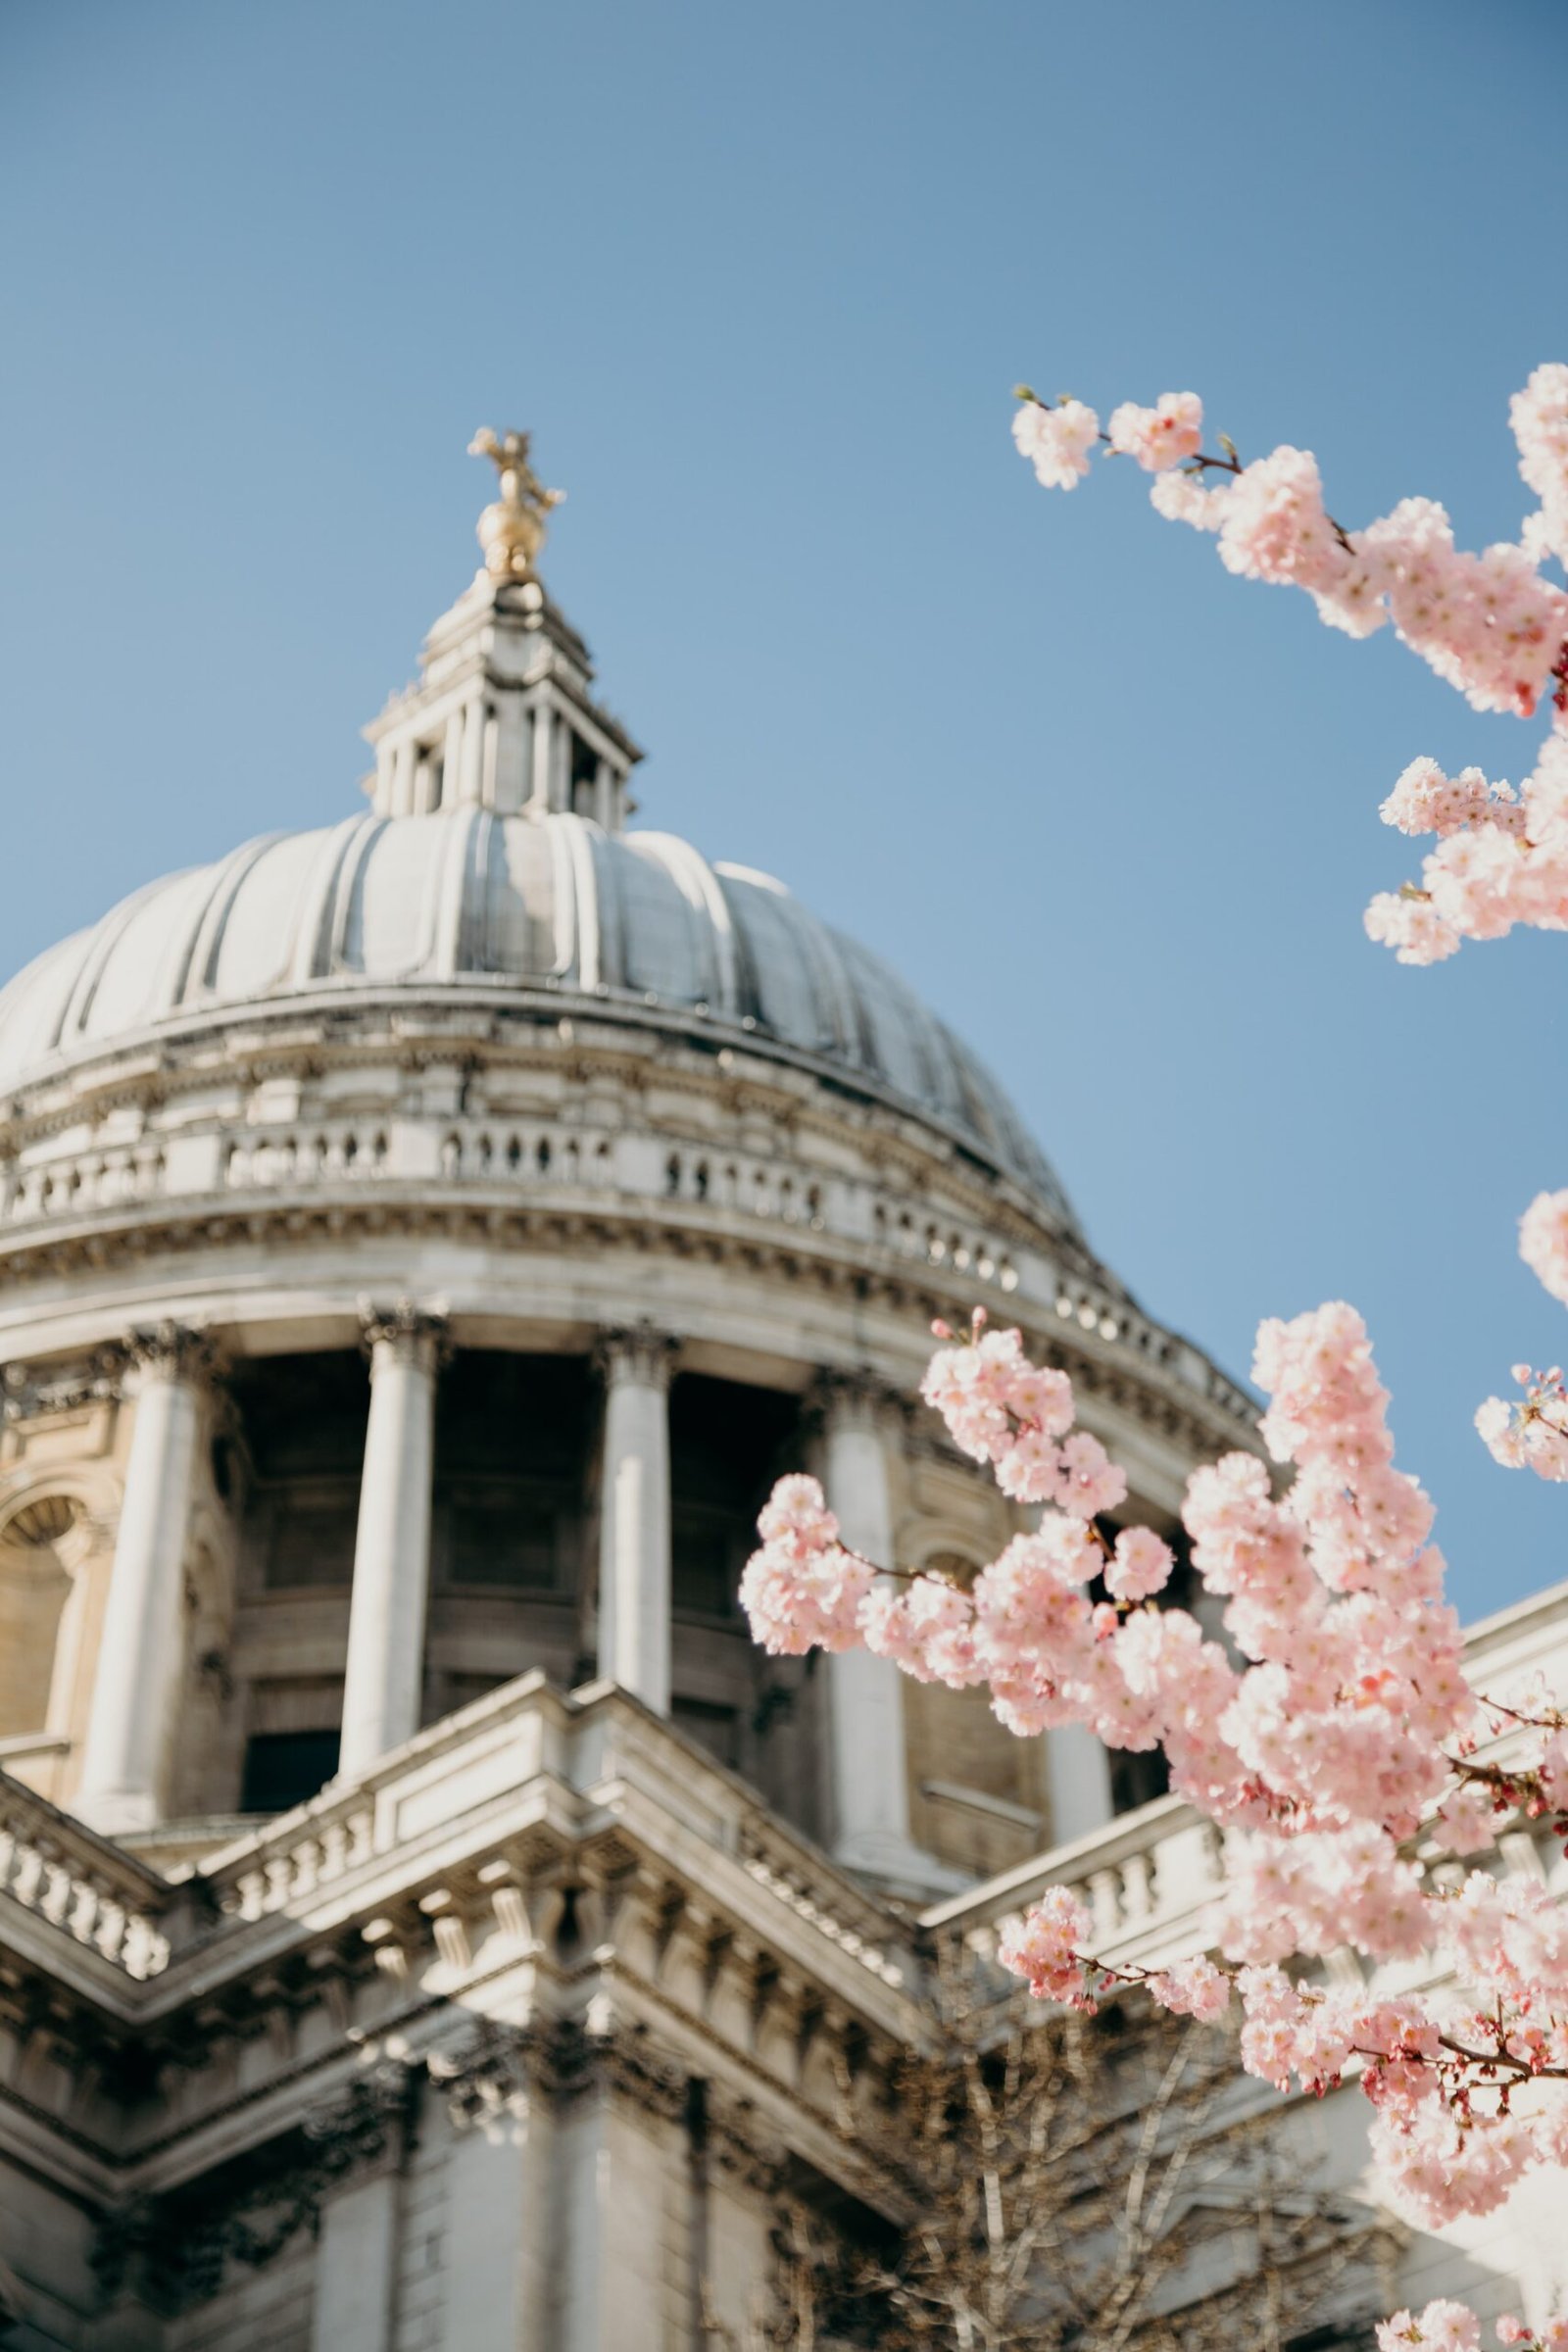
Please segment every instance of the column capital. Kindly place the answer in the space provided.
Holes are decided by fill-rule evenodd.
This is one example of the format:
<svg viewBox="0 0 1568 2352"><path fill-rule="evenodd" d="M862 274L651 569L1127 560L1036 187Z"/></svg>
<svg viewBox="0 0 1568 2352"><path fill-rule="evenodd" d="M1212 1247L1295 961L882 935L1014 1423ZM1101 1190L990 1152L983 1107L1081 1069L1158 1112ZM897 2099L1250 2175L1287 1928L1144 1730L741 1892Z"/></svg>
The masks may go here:
<svg viewBox="0 0 1568 2352"><path fill-rule="evenodd" d="M598 1333L593 1351L595 1364L608 1386L627 1382L667 1391L680 1342L675 1337L645 1321L635 1326L604 1328Z"/></svg>
<svg viewBox="0 0 1568 2352"><path fill-rule="evenodd" d="M427 1371L435 1371L451 1352L450 1328L447 1316L404 1298L385 1308L364 1298L358 1305L364 1347L370 1355Z"/></svg>
<svg viewBox="0 0 1568 2352"><path fill-rule="evenodd" d="M893 1384L881 1378L870 1366L819 1366L808 1394L808 1408L830 1427L875 1430L906 1415L909 1399Z"/></svg>
<svg viewBox="0 0 1568 2352"><path fill-rule="evenodd" d="M126 1337L123 1349L127 1367L140 1388L162 1383L205 1387L217 1377L221 1363L220 1352L208 1333L168 1319L151 1326L134 1328Z"/></svg>

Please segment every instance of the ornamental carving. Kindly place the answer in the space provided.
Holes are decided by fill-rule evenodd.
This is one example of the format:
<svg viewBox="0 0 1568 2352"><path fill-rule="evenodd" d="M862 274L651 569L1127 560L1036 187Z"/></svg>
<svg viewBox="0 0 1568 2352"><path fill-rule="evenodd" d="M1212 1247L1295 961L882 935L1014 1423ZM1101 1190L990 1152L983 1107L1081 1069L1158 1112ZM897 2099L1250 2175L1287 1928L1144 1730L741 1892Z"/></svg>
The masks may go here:
<svg viewBox="0 0 1568 2352"><path fill-rule="evenodd" d="M24 1363L8 1363L0 1373L0 1417L9 1423L23 1422L53 1413L80 1410L93 1402L118 1400L122 1395L130 1350L118 1343L94 1349L84 1360L68 1368L38 1373Z"/></svg>
<svg viewBox="0 0 1568 2352"><path fill-rule="evenodd" d="M305 2110L299 2135L272 2149L261 2165L241 2164L159 2196L138 2196L105 2214L98 2227L92 2264L102 2291L111 2301L128 2284L168 2311L208 2300L219 2291L230 2264L259 2269L271 2262L303 2230L318 2230L324 2202L358 2173L383 2161L400 2162L413 2140L419 2089L417 2071L387 2061L355 2080L346 2093L322 2099Z"/></svg>
<svg viewBox="0 0 1568 2352"><path fill-rule="evenodd" d="M634 1326L603 1329L597 1336L593 1361L609 1387L623 1381L662 1389L667 1389L679 1346L678 1340L645 1320Z"/></svg>
<svg viewBox="0 0 1568 2352"><path fill-rule="evenodd" d="M124 1343L125 1357L142 1385L153 1383L204 1383L214 1378L220 1367L220 1354L212 1339L205 1333L171 1320L162 1320L154 1326L134 1328Z"/></svg>
<svg viewBox="0 0 1568 2352"><path fill-rule="evenodd" d="M405 1298L386 1308L362 1298L359 1309L363 1344L373 1359L387 1360L427 1371L437 1370L451 1350L447 1317Z"/></svg>
<svg viewBox="0 0 1568 2352"><path fill-rule="evenodd" d="M903 1392L880 1377L869 1365L847 1367L819 1367L808 1396L807 1411L818 1425L877 1429L895 1421L901 1425L908 1418L909 1400Z"/></svg>

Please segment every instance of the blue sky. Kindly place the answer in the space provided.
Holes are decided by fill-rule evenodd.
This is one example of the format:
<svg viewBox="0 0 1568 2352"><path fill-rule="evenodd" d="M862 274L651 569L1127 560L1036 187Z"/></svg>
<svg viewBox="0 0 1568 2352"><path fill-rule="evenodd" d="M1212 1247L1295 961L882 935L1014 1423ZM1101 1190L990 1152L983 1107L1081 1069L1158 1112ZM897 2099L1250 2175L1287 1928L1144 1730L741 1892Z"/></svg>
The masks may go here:
<svg viewBox="0 0 1568 2352"><path fill-rule="evenodd" d="M468 577L484 476L463 451L479 422L531 424L543 473L570 490L546 564L553 589L596 648L605 694L646 744L645 819L774 872L901 965L1004 1075L1061 1170L1097 1246L1148 1304L1245 1372L1256 1318L1345 1295L1366 1311L1395 1398L1401 1459L1432 1486L1461 1605L1474 1614L1568 1574L1568 1496L1494 1467L1468 1422L1514 1359L1568 1356L1568 1324L1516 1261L1513 1220L1538 1188L1568 1183L1560 1017L1568 943L1530 936L1413 974L1362 940L1361 905L1413 867L1375 805L1417 752L1517 777L1536 731L1474 715L1387 636L1359 648L1319 628L1305 600L1231 581L1206 542L1155 520L1130 468L1048 499L1010 450L1008 387L1020 377L1099 404L1192 386L1247 454L1291 439L1319 452L1335 513L1354 523L1414 490L1444 498L1469 544L1512 533L1524 509L1505 403L1538 360L1568 357L1563 278L1568 13L1553 0L1313 0L1310 8L793 0L793 6L272 1L265 8L31 2L0 19L0 658L10 817L7 969L156 872L357 807L361 724L411 670L421 631Z"/></svg>

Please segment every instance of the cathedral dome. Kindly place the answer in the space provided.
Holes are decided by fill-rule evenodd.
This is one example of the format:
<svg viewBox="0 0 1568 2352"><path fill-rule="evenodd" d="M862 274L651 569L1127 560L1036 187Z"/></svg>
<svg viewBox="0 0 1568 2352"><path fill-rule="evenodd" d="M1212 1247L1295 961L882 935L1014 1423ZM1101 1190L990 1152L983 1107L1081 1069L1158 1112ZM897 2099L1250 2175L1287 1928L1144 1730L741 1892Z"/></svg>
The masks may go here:
<svg viewBox="0 0 1568 2352"><path fill-rule="evenodd" d="M31 964L0 994L0 1095L73 1062L156 1041L161 1034L338 996L477 992L637 1017L713 1036L742 1031L749 1046L912 1111L1033 1192L1062 1225L1073 1221L1059 1185L997 1082L882 960L818 919L773 878L734 864L713 864L668 834L613 832L571 810L502 814L481 805L399 816L365 814L331 827L256 839L218 863L158 880Z"/></svg>

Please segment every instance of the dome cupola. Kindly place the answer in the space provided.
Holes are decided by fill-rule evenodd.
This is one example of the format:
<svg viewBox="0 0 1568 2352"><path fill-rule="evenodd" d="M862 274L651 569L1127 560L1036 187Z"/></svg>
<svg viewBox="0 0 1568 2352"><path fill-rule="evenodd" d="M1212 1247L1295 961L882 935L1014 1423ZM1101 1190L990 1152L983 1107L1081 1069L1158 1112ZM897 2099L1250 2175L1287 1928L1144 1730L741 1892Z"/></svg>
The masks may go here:
<svg viewBox="0 0 1568 2352"><path fill-rule="evenodd" d="M1043 1760L986 1716L984 1695L906 1690L889 1661L836 1656L819 1672L761 1656L736 1602L760 1505L781 1470L815 1469L851 1541L870 1558L980 1562L1004 1546L1019 1516L914 1404L933 1318L1003 1312L1078 1382L1085 1421L1128 1468L1139 1511L1169 1525L1192 1463L1248 1435L1250 1402L1201 1353L1147 1316L1092 1251L1058 1182L1000 1085L905 981L768 876L628 822L637 744L598 698L590 655L536 574L551 507L521 434L483 435L500 492L479 520L483 567L427 635L417 679L373 720L369 807L148 884L0 991L0 1741L7 1767L118 1836L211 1844L231 1817L272 1815L333 1777L348 1784L513 1676L618 1685L865 1875L913 1891L1010 1861L1149 1792L1062 1736Z"/></svg>

